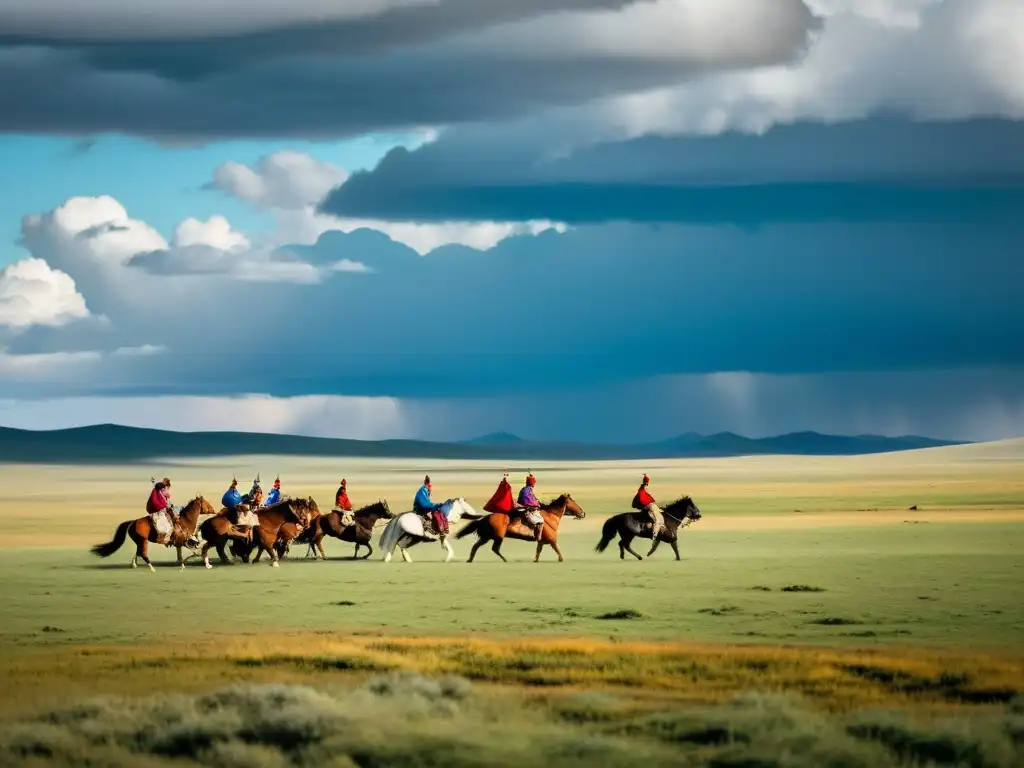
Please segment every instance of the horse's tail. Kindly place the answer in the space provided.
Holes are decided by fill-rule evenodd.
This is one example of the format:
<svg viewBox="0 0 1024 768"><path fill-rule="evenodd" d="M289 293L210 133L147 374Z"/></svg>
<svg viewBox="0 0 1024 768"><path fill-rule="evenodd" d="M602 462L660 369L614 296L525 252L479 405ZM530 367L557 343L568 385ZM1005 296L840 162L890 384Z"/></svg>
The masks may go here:
<svg viewBox="0 0 1024 768"><path fill-rule="evenodd" d="M401 515L397 515L388 521L379 539L379 546L382 552L386 555L394 550L394 548L402 534L400 523Z"/></svg>
<svg viewBox="0 0 1024 768"><path fill-rule="evenodd" d="M481 518L472 520L454 535L456 539L461 539L473 533L476 533L485 518L481 517Z"/></svg>
<svg viewBox="0 0 1024 768"><path fill-rule="evenodd" d="M616 528L617 524L616 520L613 516L605 522L602 528L602 534L601 539L595 547L595 551L599 553L604 552L615 536L617 531Z"/></svg>
<svg viewBox="0 0 1024 768"><path fill-rule="evenodd" d="M129 527L136 521L128 520L119 525L112 540L104 544L93 546L91 549L92 553L104 558L108 557L115 553L125 542Z"/></svg>

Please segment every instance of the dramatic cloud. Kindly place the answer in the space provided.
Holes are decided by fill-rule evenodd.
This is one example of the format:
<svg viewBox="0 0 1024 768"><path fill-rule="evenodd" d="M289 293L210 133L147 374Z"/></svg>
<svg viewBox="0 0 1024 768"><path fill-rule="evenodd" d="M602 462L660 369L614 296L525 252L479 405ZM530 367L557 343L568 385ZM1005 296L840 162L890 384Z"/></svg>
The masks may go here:
<svg viewBox="0 0 1024 768"><path fill-rule="evenodd" d="M78 293L73 279L66 273L52 269L43 259L27 258L6 266L0 273L0 326L23 328L34 325L62 326L73 320L88 317L89 313L84 297Z"/></svg>
<svg viewBox="0 0 1024 768"><path fill-rule="evenodd" d="M431 221L451 218L525 220L547 218L572 224L624 220L750 225L775 221L880 221L1015 220L1024 202L1024 130L1021 123L998 120L926 123L897 119L875 119L837 125L805 124L775 127L763 135L732 133L714 136L652 137L595 145L555 157L546 156L549 145L542 132L453 131L414 151L393 149L374 170L355 174L329 195L320 208L337 216L359 216L400 221Z"/></svg>
<svg viewBox="0 0 1024 768"><path fill-rule="evenodd" d="M217 168L209 188L219 189L272 215L277 223L269 247L292 243L313 244L322 233L333 230L348 232L364 228L376 229L424 254L446 244L456 243L480 249L490 248L511 235L536 234L550 228L564 230L565 226L545 220L531 220L523 222L472 221L446 221L428 224L334 217L317 211L317 204L336 186L348 178L347 172L331 164L322 162L302 153L282 151L260 158L252 167L228 161Z"/></svg>
<svg viewBox="0 0 1024 768"><path fill-rule="evenodd" d="M638 3L625 0L446 0L393 7L374 14L368 2L352 11L319 13L321 3L290 3L288 10L250 9L248 3L221 3L195 14L194 4L159 10L156 23L141 7L125 15L112 5L67 14L46 13L36 0L16 0L0 11L0 130L71 133L121 131L154 136L207 137L231 134L268 135L334 135L507 117L685 81L709 72L778 64L802 54L816 21L802 0L751 2L747 0L652 0Z"/></svg>
<svg viewBox="0 0 1024 768"><path fill-rule="evenodd" d="M759 132L774 124L816 119L830 123L895 111L921 119L949 119L995 116L1024 119L1024 80L1020 76L1020 62L1024 57L1024 5L1015 0L815 0L810 3L816 12L826 17L823 30L800 62L711 75L696 82L610 99L599 107L593 119L626 138L647 134L716 133L729 129Z"/></svg>
<svg viewBox="0 0 1024 768"><path fill-rule="evenodd" d="M84 292L93 310L109 318L109 326L75 336L29 328L7 345L11 355L100 350L146 345L166 347L167 352L143 360L122 356L119 378L63 377L53 388L69 396L106 392L193 395L265 392L277 396L338 393L406 398L480 396L573 389L668 375L739 371L786 374L1024 365L1024 264L1016 256L1024 225L1010 222L995 230L966 220L924 224L777 224L750 231L704 227L607 225L508 238L486 252L451 244L424 256L376 231L326 232L315 245L293 245L277 254L281 262L317 275L316 283L290 284L279 279L238 285L239 272L200 279L176 272L169 260L156 267L150 250L123 261L92 252L93 292ZM79 244L75 236L38 232L38 242ZM180 257L206 246L168 247L160 258ZM254 349L273 353L273 365L254 364ZM247 254L218 251L224 259L245 259ZM84 266L66 254L55 254L63 263ZM49 213L26 221L57 221Z"/></svg>

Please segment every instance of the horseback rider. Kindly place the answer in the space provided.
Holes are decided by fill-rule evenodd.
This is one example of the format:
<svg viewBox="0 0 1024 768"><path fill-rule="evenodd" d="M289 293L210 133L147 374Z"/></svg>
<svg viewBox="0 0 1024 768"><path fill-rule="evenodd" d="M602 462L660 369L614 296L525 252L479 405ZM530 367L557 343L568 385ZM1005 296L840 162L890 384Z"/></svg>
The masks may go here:
<svg viewBox="0 0 1024 768"><path fill-rule="evenodd" d="M517 500L517 506L523 513L523 521L533 528L536 540L540 541L543 531L544 519L540 513L541 505L537 499L533 489L537 481L531 471L526 478L525 484L519 493Z"/></svg>
<svg viewBox="0 0 1024 768"><path fill-rule="evenodd" d="M222 497L222 504L230 513L234 514L238 506L243 503L243 498L237 489L238 483L237 479L233 478L228 489Z"/></svg>
<svg viewBox="0 0 1024 768"><path fill-rule="evenodd" d="M146 510L150 516L158 535L156 543L171 546L172 541L171 537L175 518L170 500L171 494L171 481L165 477L160 481L156 482L147 501Z"/></svg>
<svg viewBox="0 0 1024 768"><path fill-rule="evenodd" d="M355 519L352 510L352 504L347 493L347 481L343 478L336 493L335 504L335 510L342 513L341 518L343 526L349 526L355 523Z"/></svg>
<svg viewBox="0 0 1024 768"><path fill-rule="evenodd" d="M270 506L277 503L281 500L281 491L280 493L281 483L279 477L277 477L274 482L271 492L269 493L263 506Z"/></svg>
<svg viewBox="0 0 1024 768"><path fill-rule="evenodd" d="M652 521L652 539L656 541L659 535L664 529L664 519L662 511L651 494L647 490L650 480L649 476L645 472L640 486L632 502L632 508L646 512Z"/></svg>
<svg viewBox="0 0 1024 768"><path fill-rule="evenodd" d="M447 535L449 531L448 520L442 510L443 504L435 504L430 497L432 487L430 477L426 475L422 486L418 489L413 502L413 508L416 513L428 518L432 518L439 534Z"/></svg>

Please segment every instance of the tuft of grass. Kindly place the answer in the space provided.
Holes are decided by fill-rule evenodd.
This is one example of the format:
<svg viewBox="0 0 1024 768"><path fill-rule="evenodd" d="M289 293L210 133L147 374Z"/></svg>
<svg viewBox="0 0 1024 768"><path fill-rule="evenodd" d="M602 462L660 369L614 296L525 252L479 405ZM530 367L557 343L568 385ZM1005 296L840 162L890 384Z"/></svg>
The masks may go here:
<svg viewBox="0 0 1024 768"><path fill-rule="evenodd" d="M814 619L808 622L810 624L825 626L840 626L859 625L864 623L858 620L836 617L826 617L824 618Z"/></svg>
<svg viewBox="0 0 1024 768"><path fill-rule="evenodd" d="M355 602L348 600L342 600L340 601L333 602L330 604L334 606L345 607L349 607L357 605Z"/></svg>
<svg viewBox="0 0 1024 768"><path fill-rule="evenodd" d="M637 610L631 609L625 609L597 615L596 618L602 620L629 620L643 618L643 614Z"/></svg>
<svg viewBox="0 0 1024 768"><path fill-rule="evenodd" d="M782 587L781 592L802 593L817 593L823 592L827 591L823 588L815 586L803 585L791 585Z"/></svg>

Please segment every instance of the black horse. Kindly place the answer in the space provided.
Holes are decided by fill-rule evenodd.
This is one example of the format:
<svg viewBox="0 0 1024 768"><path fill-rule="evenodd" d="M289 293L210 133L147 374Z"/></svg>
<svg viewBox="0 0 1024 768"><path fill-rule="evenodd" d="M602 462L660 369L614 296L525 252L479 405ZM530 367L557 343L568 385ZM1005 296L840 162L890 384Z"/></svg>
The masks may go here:
<svg viewBox="0 0 1024 768"><path fill-rule="evenodd" d="M601 539L595 548L596 552L604 552L611 541L618 535L619 539L620 559L623 559L627 551L639 560L643 558L629 547L633 539L637 537L651 539L653 526L650 518L645 511L633 511L612 516L603 525ZM689 496L683 496L662 509L665 526L647 554L648 558L655 552L660 542L665 541L673 548L676 560L680 560L677 542L679 530L682 526L701 519L701 512Z"/></svg>

